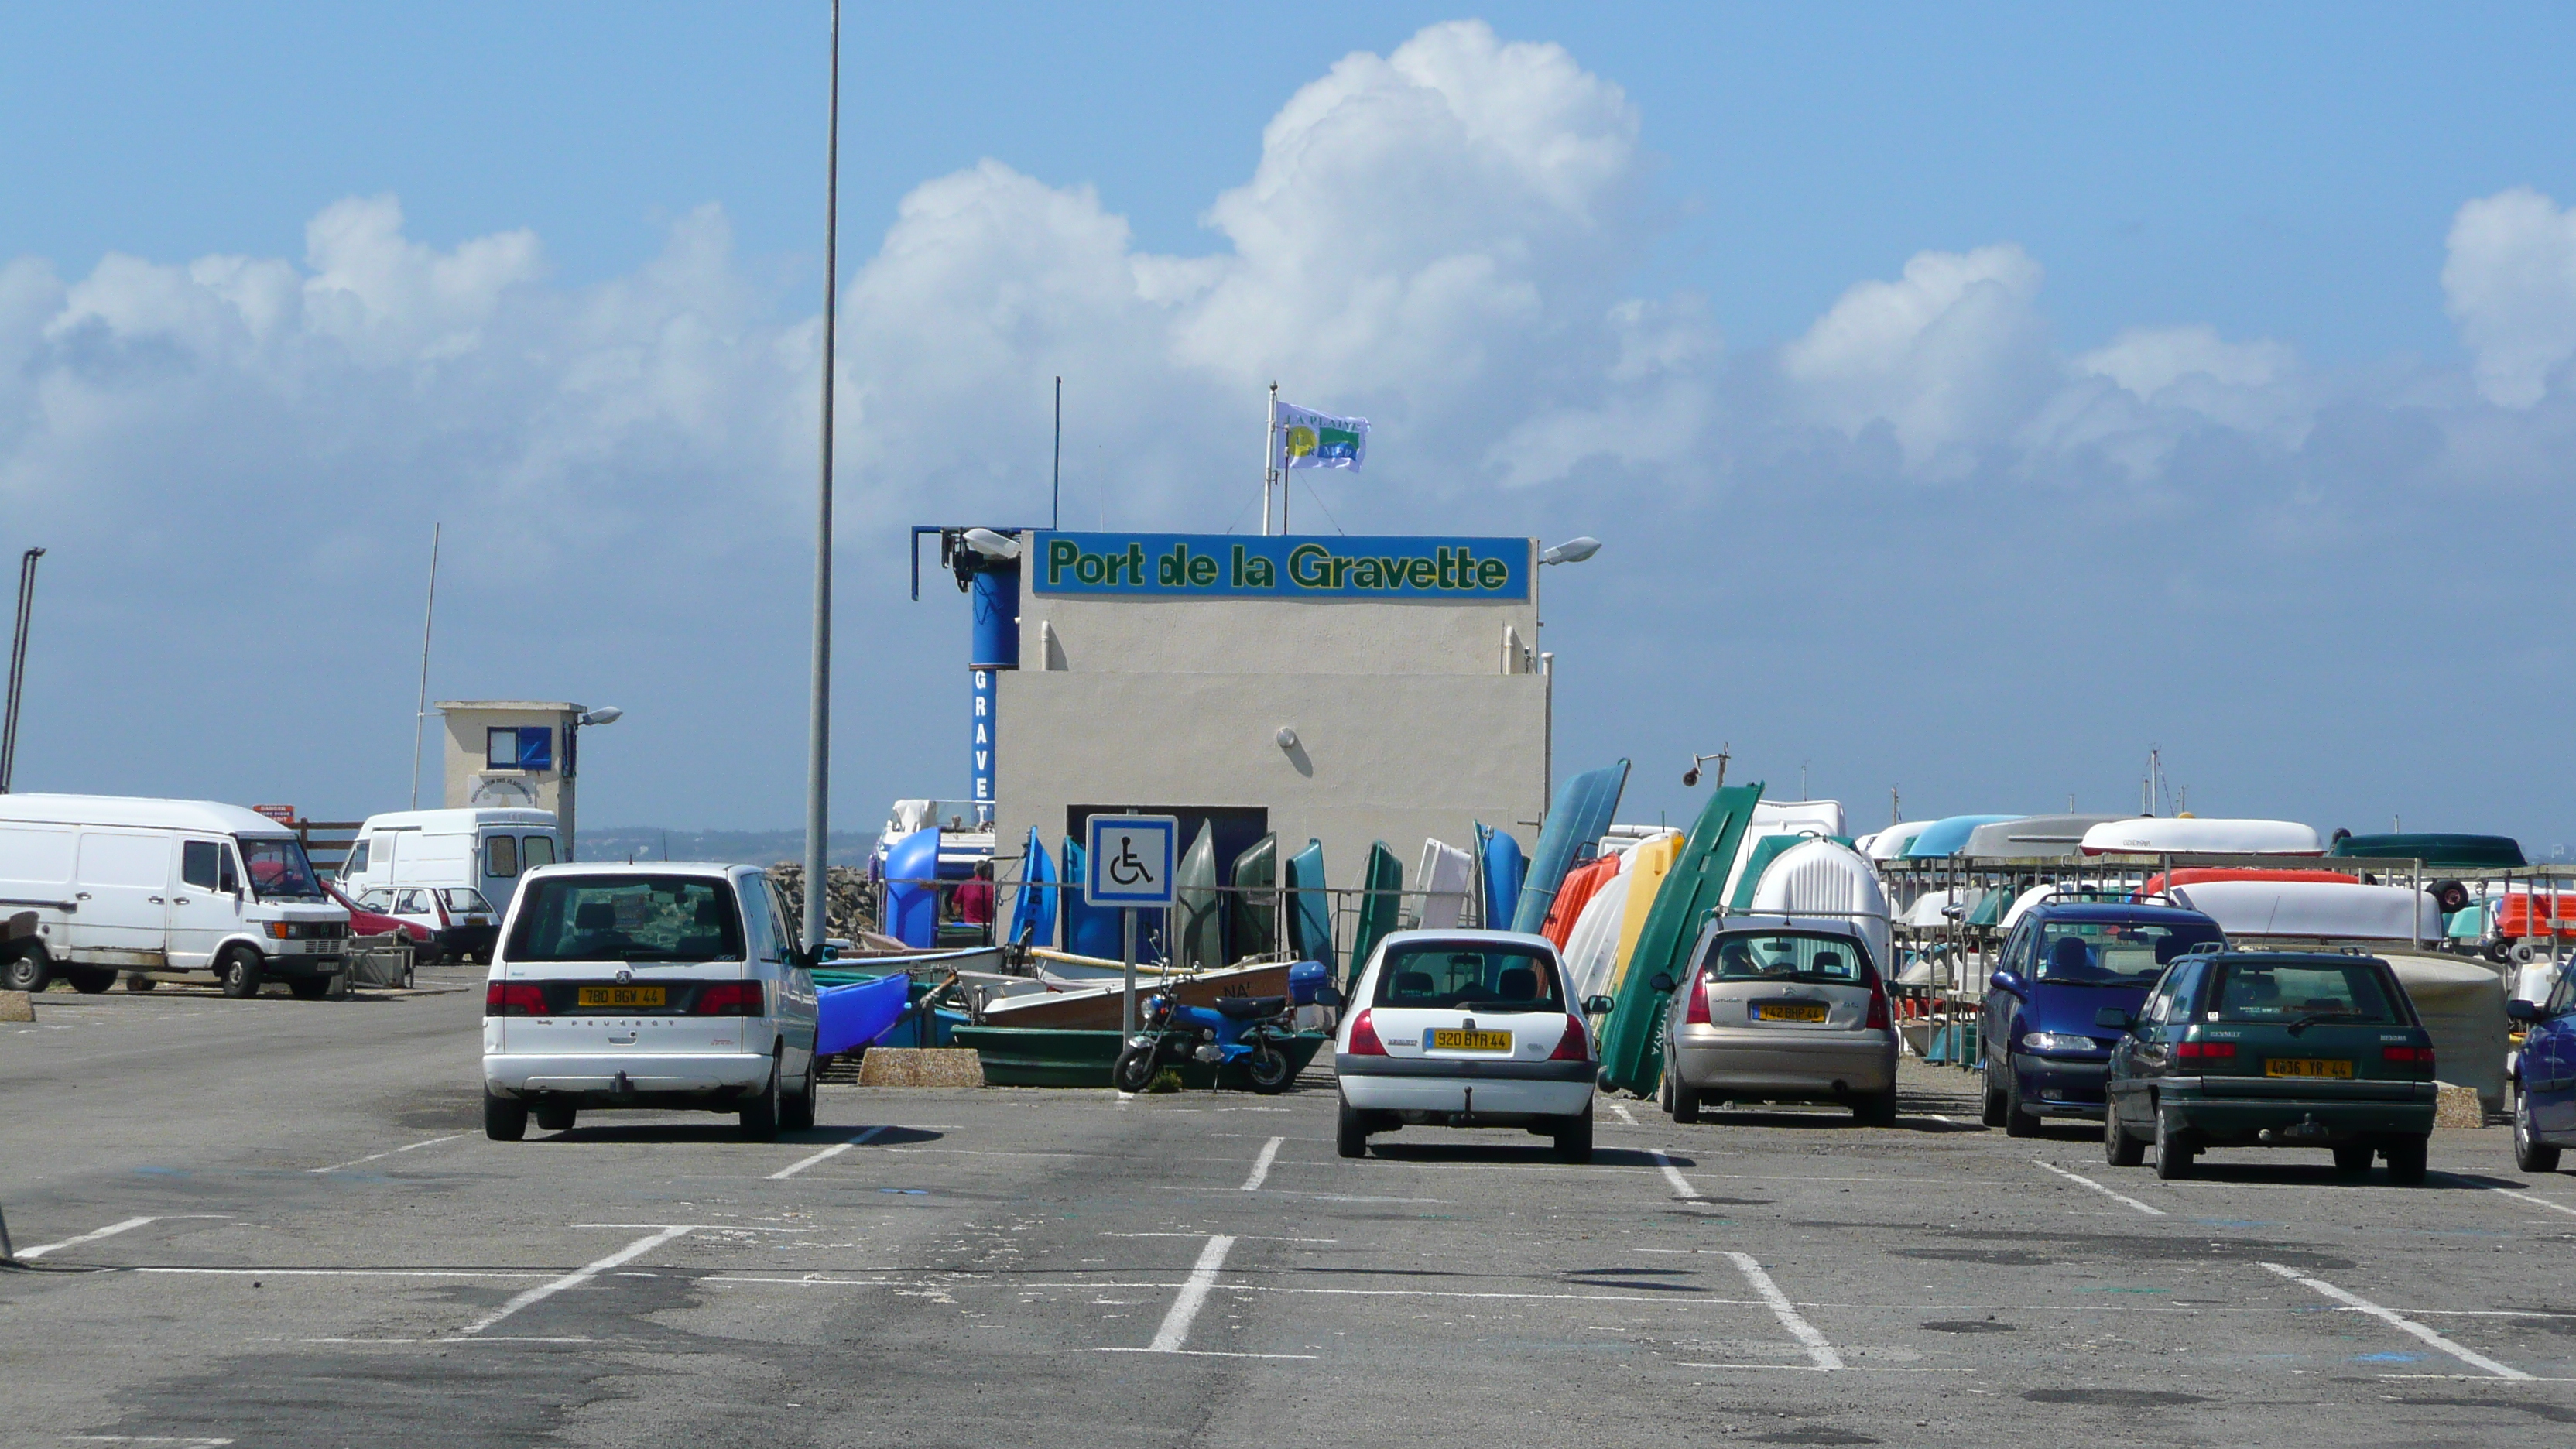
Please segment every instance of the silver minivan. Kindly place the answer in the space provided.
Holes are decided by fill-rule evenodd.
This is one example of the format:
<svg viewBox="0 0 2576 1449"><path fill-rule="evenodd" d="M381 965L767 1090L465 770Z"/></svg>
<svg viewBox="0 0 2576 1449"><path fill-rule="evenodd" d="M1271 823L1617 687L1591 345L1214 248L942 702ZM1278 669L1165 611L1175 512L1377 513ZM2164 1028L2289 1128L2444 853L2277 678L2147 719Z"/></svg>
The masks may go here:
<svg viewBox="0 0 2576 1449"><path fill-rule="evenodd" d="M818 997L786 903L756 866L657 864L557 864L526 873L508 913L487 978L482 1060L486 1132L494 1140L522 1139L532 1117L545 1131L569 1130L581 1111L652 1109L736 1113L744 1135L761 1140L814 1122Z"/></svg>
<svg viewBox="0 0 2576 1449"><path fill-rule="evenodd" d="M1895 1117L1898 1046L1885 983L1861 929L1831 918L1732 916L1710 922L1694 951L1692 971L1667 1015L1662 1104L1677 1123L1697 1122L1701 1107L1722 1102L1832 1102L1847 1106L1864 1125L1890 1125ZM1673 982L1657 980L1658 990L1672 990Z"/></svg>

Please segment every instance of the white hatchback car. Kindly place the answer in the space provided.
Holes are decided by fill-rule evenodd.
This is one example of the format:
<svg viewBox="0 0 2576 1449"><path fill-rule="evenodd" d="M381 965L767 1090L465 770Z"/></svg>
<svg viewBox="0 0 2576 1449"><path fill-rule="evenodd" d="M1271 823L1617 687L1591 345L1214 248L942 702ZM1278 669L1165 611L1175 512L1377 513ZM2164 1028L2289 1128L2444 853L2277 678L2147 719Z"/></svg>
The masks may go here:
<svg viewBox="0 0 2576 1449"><path fill-rule="evenodd" d="M1592 1139L1591 1113L1598 1069L1595 1047L1581 1011L1609 1004L1568 1001L1566 972L1554 945L1541 935L1495 931L1402 931L1385 938L1355 982L1337 1036L1335 1061L1340 1099L1337 1147L1343 1157L1364 1156L1370 1134L1412 1125L1521 1128L1550 1135L1561 1158L1588 1162Z"/></svg>
<svg viewBox="0 0 2576 1449"><path fill-rule="evenodd" d="M737 1113L744 1135L760 1140L813 1124L818 997L784 901L755 866L657 864L554 864L529 872L515 896L487 978L483 1052L485 1128L493 1140L522 1139L532 1113L541 1129L568 1130L578 1111L608 1109L706 1110Z"/></svg>

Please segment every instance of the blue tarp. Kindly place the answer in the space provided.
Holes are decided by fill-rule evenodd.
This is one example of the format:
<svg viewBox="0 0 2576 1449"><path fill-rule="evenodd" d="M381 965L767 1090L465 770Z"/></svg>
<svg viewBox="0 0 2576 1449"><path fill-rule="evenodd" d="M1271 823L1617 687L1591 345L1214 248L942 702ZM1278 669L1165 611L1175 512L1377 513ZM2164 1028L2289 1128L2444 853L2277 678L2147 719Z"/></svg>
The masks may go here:
<svg viewBox="0 0 2576 1449"><path fill-rule="evenodd" d="M903 1014L907 1006L910 976L900 972L871 980L821 988L818 993L818 1053L827 1055L850 1051L872 1042L887 1032Z"/></svg>

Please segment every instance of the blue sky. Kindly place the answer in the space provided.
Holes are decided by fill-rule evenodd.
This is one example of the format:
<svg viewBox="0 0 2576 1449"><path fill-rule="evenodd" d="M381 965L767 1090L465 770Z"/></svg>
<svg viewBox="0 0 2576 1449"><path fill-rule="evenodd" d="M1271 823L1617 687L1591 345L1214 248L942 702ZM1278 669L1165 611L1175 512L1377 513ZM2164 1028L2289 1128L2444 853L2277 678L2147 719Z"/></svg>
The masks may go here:
<svg viewBox="0 0 2576 1449"><path fill-rule="evenodd" d="M1297 401L1379 417L1370 488L1321 485L1347 527L1603 535L1603 558L1550 580L1563 768L1636 755L1635 813L1687 809L1677 761L1727 739L1756 773L1918 813L2132 802L2144 748L2159 743L2200 810L2511 831L2548 850L2576 799L2555 756L2563 566L2570 431L2558 365L2576 351L2565 12L2509 7L1600 7L1311 7L851 9L845 44L843 234L850 669L838 817L872 825L890 796L958 789L955 601L900 602L901 526L969 507L1017 518L1044 480L1044 376L1068 371L1070 516L1214 530L1238 510L1255 377L1284 370ZM0 548L51 545L20 785L296 799L325 814L380 808L403 789L421 545L433 517L456 539L437 693L563 692L631 709L587 772L589 820L757 828L793 821L800 779L801 537L813 374L794 365L818 290L819 5L144 9L23 5L0 22L0 276ZM1421 97L1507 112L1591 151L1554 173L1544 139L1451 134ZM1404 351L1373 362L1348 299L1391 277L1410 287ZM295 708L280 722L206 648L242 620ZM1482 293L1432 285L1459 258L1501 259ZM117 679L163 679L172 706L138 714ZM1139 262L1174 291L1113 298ZM310 623L312 648L281 649L286 611ZM1490 44L1425 28L1476 15ZM1516 43L1563 47L1534 71Z"/></svg>

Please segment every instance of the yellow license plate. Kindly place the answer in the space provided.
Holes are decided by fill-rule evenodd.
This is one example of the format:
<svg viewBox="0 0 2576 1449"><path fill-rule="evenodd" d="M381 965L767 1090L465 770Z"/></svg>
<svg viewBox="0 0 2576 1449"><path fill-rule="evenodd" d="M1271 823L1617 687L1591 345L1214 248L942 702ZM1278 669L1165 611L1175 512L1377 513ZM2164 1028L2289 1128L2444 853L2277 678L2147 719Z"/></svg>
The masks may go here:
<svg viewBox="0 0 2576 1449"><path fill-rule="evenodd" d="M1820 1023L1828 1019L1829 1007L1822 1003L1764 1003L1753 1006L1754 1020Z"/></svg>
<svg viewBox="0 0 2576 1449"><path fill-rule="evenodd" d="M662 1007L665 1003L665 988L658 986L583 987L578 989L578 1005L585 1007Z"/></svg>
<svg viewBox="0 0 2576 1449"><path fill-rule="evenodd" d="M2267 1077L2284 1078L2325 1078L2348 1079L2353 1076L2353 1063L2348 1060L2302 1059L2274 1059L2266 1059L2265 1068Z"/></svg>
<svg viewBox="0 0 2576 1449"><path fill-rule="evenodd" d="M1436 1029L1429 1032L1429 1047L1434 1050L1458 1050L1508 1053L1513 1047L1513 1034L1507 1031Z"/></svg>

